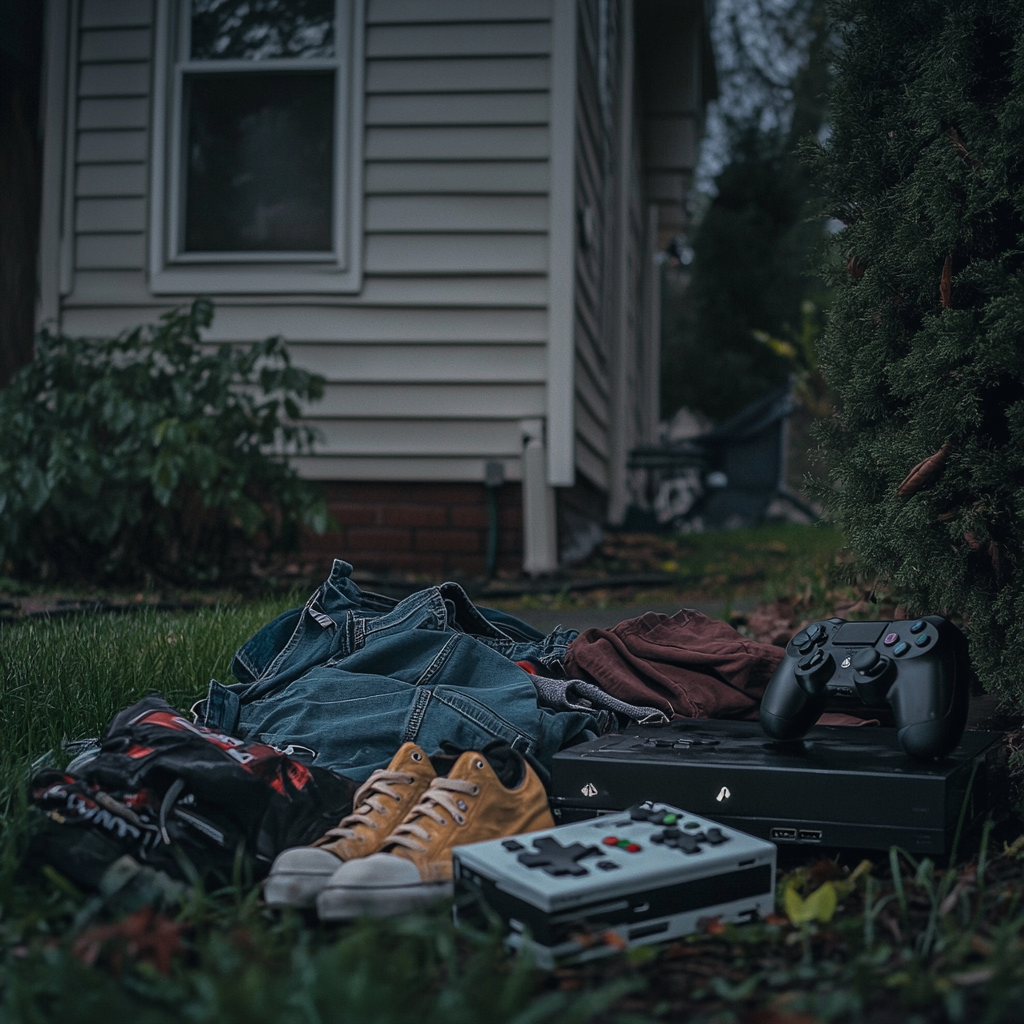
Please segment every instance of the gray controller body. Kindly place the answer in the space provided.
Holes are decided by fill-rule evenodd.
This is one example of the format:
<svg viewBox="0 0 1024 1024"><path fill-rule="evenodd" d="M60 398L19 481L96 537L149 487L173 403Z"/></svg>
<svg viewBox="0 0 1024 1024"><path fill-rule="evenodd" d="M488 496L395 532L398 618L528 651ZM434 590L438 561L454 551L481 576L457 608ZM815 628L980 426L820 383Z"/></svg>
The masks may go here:
<svg viewBox="0 0 1024 1024"><path fill-rule="evenodd" d="M614 952L618 948L671 940L698 930L703 918L738 923L773 913L776 852L775 845L667 804L646 802L620 813L519 836L456 847L452 853L457 892L475 894L505 921L513 948L529 944L542 967L565 959L582 960ZM606 933L615 933L610 944Z"/></svg>

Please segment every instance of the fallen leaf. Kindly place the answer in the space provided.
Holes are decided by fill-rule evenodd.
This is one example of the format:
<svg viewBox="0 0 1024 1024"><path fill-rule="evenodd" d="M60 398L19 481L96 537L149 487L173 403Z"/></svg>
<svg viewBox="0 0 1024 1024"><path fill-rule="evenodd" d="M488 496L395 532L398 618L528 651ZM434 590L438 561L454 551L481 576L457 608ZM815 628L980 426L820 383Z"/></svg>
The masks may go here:
<svg viewBox="0 0 1024 1024"><path fill-rule="evenodd" d="M784 895L784 904L787 915L793 924L807 923L815 920L825 923L832 919L838 904L838 899L835 887L832 882L826 882L804 899L799 895L794 884L787 885Z"/></svg>
<svg viewBox="0 0 1024 1024"><path fill-rule="evenodd" d="M972 157L960 137L956 129L951 127L949 132L954 148L964 162L974 170L980 169L981 165L980 161Z"/></svg>
<svg viewBox="0 0 1024 1024"><path fill-rule="evenodd" d="M935 453L915 465L900 484L897 491L899 497L909 497L922 489L938 475L952 451L952 446L947 442Z"/></svg>
<svg viewBox="0 0 1024 1024"><path fill-rule="evenodd" d="M145 962L152 963L161 974L169 975L173 956L182 951L181 934L186 925L171 920L162 914L154 914L152 906L147 906L113 924L100 926L84 931L76 938L72 948L73 955L82 962L91 965L95 963L103 949L109 949L111 965L119 975L124 955Z"/></svg>
<svg viewBox="0 0 1024 1024"><path fill-rule="evenodd" d="M859 279L863 277L866 270L866 266L859 256L855 255L848 261L847 270L850 276L855 279Z"/></svg>
<svg viewBox="0 0 1024 1024"><path fill-rule="evenodd" d="M964 539L968 546L973 551L977 551L981 549L982 543L972 531L965 531L964 535Z"/></svg>
<svg viewBox="0 0 1024 1024"><path fill-rule="evenodd" d="M1004 854L1008 856L1019 857L1024 856L1024 833L1010 844L1004 843Z"/></svg>
<svg viewBox="0 0 1024 1024"><path fill-rule="evenodd" d="M948 309L951 305L951 291L952 259L951 255L947 255L942 270L940 280L940 304L943 309Z"/></svg>
<svg viewBox="0 0 1024 1024"><path fill-rule="evenodd" d="M602 933L601 937L604 944L618 951L625 949L629 943L617 932L611 929L607 929Z"/></svg>
<svg viewBox="0 0 1024 1024"><path fill-rule="evenodd" d="M709 918L703 918L698 921L698 929L703 932L709 935L721 935L726 931L726 927L721 920L721 915L717 915Z"/></svg>

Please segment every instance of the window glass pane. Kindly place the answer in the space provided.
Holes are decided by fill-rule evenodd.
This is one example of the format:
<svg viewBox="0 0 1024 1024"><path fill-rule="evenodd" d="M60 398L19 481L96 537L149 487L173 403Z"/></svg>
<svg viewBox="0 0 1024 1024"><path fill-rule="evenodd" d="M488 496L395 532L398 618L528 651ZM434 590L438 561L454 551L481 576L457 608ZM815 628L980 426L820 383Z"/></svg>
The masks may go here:
<svg viewBox="0 0 1024 1024"><path fill-rule="evenodd" d="M333 71L312 73L267 73L207 74L186 76L186 127L184 240L186 252L239 251L327 251L331 250L334 81Z"/></svg>
<svg viewBox="0 0 1024 1024"><path fill-rule="evenodd" d="M206 0L192 0L191 37L191 59L254 59L299 57L324 58L334 55L334 0Z"/></svg>

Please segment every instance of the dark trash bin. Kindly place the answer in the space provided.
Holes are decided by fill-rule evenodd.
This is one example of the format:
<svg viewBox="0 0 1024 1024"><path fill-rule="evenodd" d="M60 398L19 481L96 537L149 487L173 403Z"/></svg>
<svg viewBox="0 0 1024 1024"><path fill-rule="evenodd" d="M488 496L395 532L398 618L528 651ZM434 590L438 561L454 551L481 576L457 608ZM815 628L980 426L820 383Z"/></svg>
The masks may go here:
<svg viewBox="0 0 1024 1024"><path fill-rule="evenodd" d="M661 524L685 531L697 529L729 529L756 525L761 522L774 498L783 499L814 520L818 517L814 509L786 488L786 456L788 420L794 408L789 384L768 393L710 432L683 441L638 447L630 453L629 468L647 472L647 500L653 507L657 493L677 481L692 492L693 501L684 508L663 518L653 516L651 508L631 510L633 521L660 519Z"/></svg>

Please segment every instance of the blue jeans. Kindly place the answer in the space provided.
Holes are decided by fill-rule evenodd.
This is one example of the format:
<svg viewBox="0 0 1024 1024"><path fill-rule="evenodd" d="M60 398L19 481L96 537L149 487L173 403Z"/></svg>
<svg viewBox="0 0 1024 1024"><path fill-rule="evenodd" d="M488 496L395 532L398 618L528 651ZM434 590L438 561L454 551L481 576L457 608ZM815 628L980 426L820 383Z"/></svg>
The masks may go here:
<svg viewBox="0 0 1024 1024"><path fill-rule="evenodd" d="M459 585L451 583L422 590L400 601L363 591L351 580L351 565L336 559L329 578L303 607L283 613L256 633L237 651L232 666L235 685L212 684L202 715L203 724L280 746L304 746L316 751L315 763L360 781L387 764L402 742L414 741L431 754L446 740L461 749L479 749L495 738L504 739L546 770L555 751L598 734L606 724L601 713L555 711L538 706L535 685L515 661L529 658L550 666L559 666L576 631L556 631L546 637L518 619L493 610L476 608Z"/></svg>

